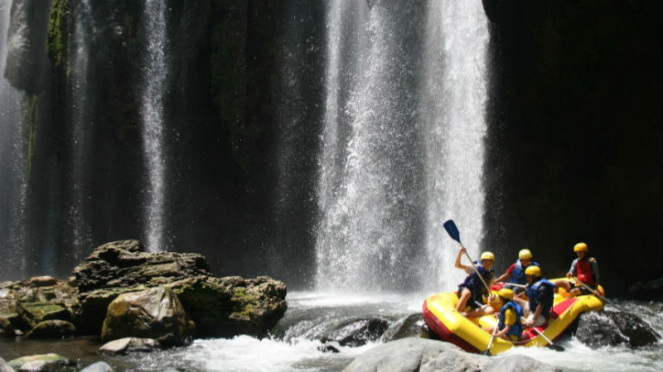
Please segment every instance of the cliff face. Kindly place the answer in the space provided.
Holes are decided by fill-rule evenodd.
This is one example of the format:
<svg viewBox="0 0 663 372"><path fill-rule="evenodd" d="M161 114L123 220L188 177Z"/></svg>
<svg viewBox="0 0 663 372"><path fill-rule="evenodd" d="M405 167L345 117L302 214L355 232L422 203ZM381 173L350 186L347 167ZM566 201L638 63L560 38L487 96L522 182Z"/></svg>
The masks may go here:
<svg viewBox="0 0 663 372"><path fill-rule="evenodd" d="M530 247L549 276L563 275L574 256L572 245L585 240L601 266L608 292L623 294L633 282L663 277L662 181L663 177L661 43L662 10L660 1L576 1L569 5L551 1L513 5L509 1L483 0L490 23L490 77L485 187L487 194L484 246L504 255L497 269L504 269L522 247ZM164 93L166 185L166 231L168 246L205 253L220 275L256 276L267 272L295 287L308 285L314 269L315 190L318 144L324 104L325 5L317 2L283 1L225 1L167 2L168 71ZM28 199L25 215L28 234L23 259L36 265L23 268L25 277L44 273L46 267L62 277L71 271L71 261L56 257L86 256L91 246L112 240L144 237L143 197L148 193L141 139L140 99L146 36L142 26L145 15L142 2L50 1L14 0L9 34L16 41L8 52L6 79L26 93L24 121L30 126ZM85 194L84 217L90 232L82 240L72 232L74 201ZM83 39L87 55L83 77L76 57ZM84 156L77 155L81 131L86 133ZM73 115L71 107L87 106L85 114ZM281 153L278 147L287 142L290 153ZM278 187L289 189L287 193L276 195ZM16 247L3 246L1 253Z"/></svg>
<svg viewBox="0 0 663 372"><path fill-rule="evenodd" d="M623 293L635 280L660 278L663 274L659 263L663 261L662 199L663 158L660 144L663 137L661 54L662 7L659 2L584 1L567 4L543 2L510 9L503 1L484 2L491 23L492 75L490 91L487 178L489 204L485 217L488 226L485 243L514 257L519 248L530 247L548 275L563 274L575 255L571 248L579 241L588 242L591 253L600 263L604 283L612 294Z"/></svg>

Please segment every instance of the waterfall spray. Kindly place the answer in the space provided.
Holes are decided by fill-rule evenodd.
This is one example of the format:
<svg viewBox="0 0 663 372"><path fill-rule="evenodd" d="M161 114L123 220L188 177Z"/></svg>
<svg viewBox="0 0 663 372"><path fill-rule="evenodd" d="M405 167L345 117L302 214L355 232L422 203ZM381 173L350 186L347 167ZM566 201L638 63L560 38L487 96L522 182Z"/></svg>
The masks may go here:
<svg viewBox="0 0 663 372"><path fill-rule="evenodd" d="M375 3L369 8L363 3L351 4L341 1L331 1L328 9L327 96L318 184L318 203L321 214L317 229L317 285L319 289L355 290L360 291L439 288L452 286L458 278L452 272L457 248L445 234L441 223L453 217L463 230L469 248L477 251L482 232L483 196L482 181L485 90L484 63L487 28L480 1L454 2L433 2L426 6L411 2Z"/></svg>
<svg viewBox="0 0 663 372"><path fill-rule="evenodd" d="M166 51L167 47L166 22L166 3L158 0L148 0L146 4L145 17L145 33L147 40L147 53L145 57L144 72L145 80L143 86L141 111L143 122L143 146L149 179L149 189L147 193L147 205L145 206L146 238L147 249L152 252L160 251L164 249L165 178L166 166L163 141L164 134L163 105L164 92L167 75Z"/></svg>
<svg viewBox="0 0 663 372"><path fill-rule="evenodd" d="M5 69L8 44L8 32L10 21L11 0L0 0L0 130L1 134L0 139L0 182L0 229L0 255L3 261L0 267L0 280L7 279L13 279L25 271L27 265L25 252L26 233L25 228L28 181L28 166L27 162L28 142L28 123L24 122L21 115L23 109L24 95L13 87L5 78Z"/></svg>

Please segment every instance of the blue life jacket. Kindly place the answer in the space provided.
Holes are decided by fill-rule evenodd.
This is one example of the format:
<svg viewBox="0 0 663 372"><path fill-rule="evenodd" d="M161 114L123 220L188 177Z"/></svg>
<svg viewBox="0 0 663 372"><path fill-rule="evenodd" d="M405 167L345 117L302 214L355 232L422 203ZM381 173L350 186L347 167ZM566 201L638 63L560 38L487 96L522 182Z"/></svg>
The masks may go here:
<svg viewBox="0 0 663 372"><path fill-rule="evenodd" d="M471 292L480 291L479 293L485 291L484 285L479 277L476 272L472 269L472 272L465 279L461 286L467 287ZM482 265L480 261L475 261L474 264L486 283L487 285L492 275L493 270L487 271Z"/></svg>
<svg viewBox="0 0 663 372"><path fill-rule="evenodd" d="M520 259L518 259L514 268L511 273L510 283L511 282L512 283L523 284L523 285L527 284L527 282L525 272L525 268L523 267ZM532 261L531 260L530 266L539 266L538 262Z"/></svg>
<svg viewBox="0 0 663 372"><path fill-rule="evenodd" d="M555 284L554 284L546 279L541 278L541 279L532 285L527 287L526 291L529 301L530 310L533 314L536 310L536 308L539 304L539 295L540 291L546 291L550 294L541 300L541 304L543 307L541 314L546 318L548 318L554 302L554 294Z"/></svg>
<svg viewBox="0 0 663 372"><path fill-rule="evenodd" d="M512 301L505 304L501 309L498 318L499 322L498 327L501 331L505 326L505 313L507 309L514 309L516 313L516 320L514 324L510 328L507 334L514 335L520 338L522 334L523 330L521 319L523 316L523 311L520 305Z"/></svg>

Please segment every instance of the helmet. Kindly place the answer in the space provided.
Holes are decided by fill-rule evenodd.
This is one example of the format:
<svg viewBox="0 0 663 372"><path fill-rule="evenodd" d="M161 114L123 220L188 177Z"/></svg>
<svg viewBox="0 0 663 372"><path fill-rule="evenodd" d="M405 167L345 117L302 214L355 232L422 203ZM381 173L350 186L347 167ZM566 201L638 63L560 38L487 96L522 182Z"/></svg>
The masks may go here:
<svg viewBox="0 0 663 372"><path fill-rule="evenodd" d="M488 260L495 261L495 257L494 254L488 251L486 251L482 253L480 257L481 260Z"/></svg>
<svg viewBox="0 0 663 372"><path fill-rule="evenodd" d="M531 275L536 277L540 277L541 275L541 271L540 267L532 265L530 267L529 265L525 271L526 276L527 275Z"/></svg>
<svg viewBox="0 0 663 372"><path fill-rule="evenodd" d="M513 300L514 294L513 290L509 288L504 288L506 287L499 289L498 294L499 296L505 298L509 300Z"/></svg>
<svg viewBox="0 0 663 372"><path fill-rule="evenodd" d="M578 243L574 246L574 252L578 252L582 251L586 252L588 251L588 247L586 243L582 242Z"/></svg>
<svg viewBox="0 0 663 372"><path fill-rule="evenodd" d="M518 255L519 259L523 260L524 259L532 259L533 256L532 255L531 251L528 249L521 249Z"/></svg>

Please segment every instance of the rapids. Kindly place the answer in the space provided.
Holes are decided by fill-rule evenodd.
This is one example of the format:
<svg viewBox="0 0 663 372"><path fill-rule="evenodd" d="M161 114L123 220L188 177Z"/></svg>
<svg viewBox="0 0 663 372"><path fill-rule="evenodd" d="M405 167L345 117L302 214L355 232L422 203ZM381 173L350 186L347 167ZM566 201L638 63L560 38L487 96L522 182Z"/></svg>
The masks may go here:
<svg viewBox="0 0 663 372"><path fill-rule="evenodd" d="M246 336L239 336L232 339L196 339L191 345L152 353L137 353L124 356L103 356L96 353L100 341L93 338L64 339L57 342L0 340L0 356L7 360L26 355L50 352L55 352L78 361L81 368L102 359L118 371L151 371L236 372L340 371L357 356L381 343L377 340L360 347L347 347L335 345L339 353L325 352L318 350L324 343L320 340L326 332L338 325L351 320L370 318L380 318L388 321L390 325L420 311L425 294L346 295L316 292L295 292L288 295L289 310L275 329L273 336L261 340ZM567 371L660 371L663 367L663 343L636 349L632 349L625 346L606 347L593 350L574 339L568 338L558 343L566 349L564 353L545 348L516 348L501 355L523 354ZM647 321L657 332L663 333L663 304L627 301L619 302L620 309L629 309Z"/></svg>

